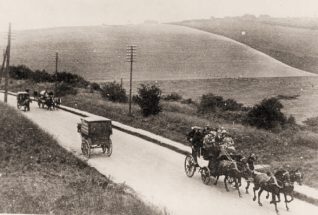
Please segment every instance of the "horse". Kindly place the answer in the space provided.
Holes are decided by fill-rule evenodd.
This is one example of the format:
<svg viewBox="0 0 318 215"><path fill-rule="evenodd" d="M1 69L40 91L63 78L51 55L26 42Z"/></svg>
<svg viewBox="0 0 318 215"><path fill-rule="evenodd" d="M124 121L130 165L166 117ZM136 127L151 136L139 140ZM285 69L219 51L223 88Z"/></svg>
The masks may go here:
<svg viewBox="0 0 318 215"><path fill-rule="evenodd" d="M253 174L254 169L254 162L255 162L257 158L255 155L256 154L251 153L248 158L245 157L241 155L231 155L231 158L235 160L237 162L238 168L241 172L241 176L238 180L239 186L241 186L241 178L243 178L248 182L250 182ZM246 190L246 194L248 194L248 190Z"/></svg>
<svg viewBox="0 0 318 215"><path fill-rule="evenodd" d="M278 182L282 187L281 191L279 192L284 194L286 210L289 210L289 208L287 204L288 203L292 202L294 199L294 192L293 194L294 188L294 182L296 182L300 185L302 185L303 175L303 173L298 169L290 171L288 171L283 169L276 172L275 173L275 177L277 178ZM291 197L289 201L287 198L288 194ZM278 199L280 202L280 194L278 194ZM267 199L269 195L269 192L266 197Z"/></svg>
<svg viewBox="0 0 318 215"><path fill-rule="evenodd" d="M46 105L48 110L53 110L54 105L54 101L53 97L48 97L45 101L45 105Z"/></svg>
<svg viewBox="0 0 318 215"><path fill-rule="evenodd" d="M241 173L239 170L237 166L237 163L233 160L221 160L216 164L216 168L217 167L214 172L212 171L211 171L213 176L216 177L216 181L215 181L214 185L218 185L217 184L219 177L220 176L224 175L224 183L226 191L229 192L228 186L227 185L227 181L229 177L233 178L235 183L235 187L237 190L240 198L241 196L241 194L239 189L238 180L241 176L240 177ZM212 169L213 171L213 167L211 167L212 162L209 163L209 167L210 171Z"/></svg>
<svg viewBox="0 0 318 215"><path fill-rule="evenodd" d="M258 203L261 207L262 205L262 203L260 201L260 197L262 193L264 190L269 192L272 193L272 199L270 203L275 205L275 210L278 214L277 203L281 201L276 201L276 196L278 196L282 188L283 187L279 185L276 178L273 174L269 173L253 173L253 180L254 186L253 190L254 194L253 201L257 200L256 199L256 194L255 192L259 189L260 189L258 193ZM245 188L248 189L249 184L248 182L248 186Z"/></svg>

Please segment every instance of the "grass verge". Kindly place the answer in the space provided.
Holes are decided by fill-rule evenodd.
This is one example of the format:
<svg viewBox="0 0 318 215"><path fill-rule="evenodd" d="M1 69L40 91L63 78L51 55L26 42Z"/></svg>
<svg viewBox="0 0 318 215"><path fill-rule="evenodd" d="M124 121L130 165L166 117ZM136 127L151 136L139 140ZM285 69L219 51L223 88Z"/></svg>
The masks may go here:
<svg viewBox="0 0 318 215"><path fill-rule="evenodd" d="M0 175L0 213L38 213L45 214L49 213L58 214L160 214L164 213L154 206L148 205L141 201L131 189L123 184L116 184L61 147L57 143L52 137L12 108L0 103Z"/></svg>

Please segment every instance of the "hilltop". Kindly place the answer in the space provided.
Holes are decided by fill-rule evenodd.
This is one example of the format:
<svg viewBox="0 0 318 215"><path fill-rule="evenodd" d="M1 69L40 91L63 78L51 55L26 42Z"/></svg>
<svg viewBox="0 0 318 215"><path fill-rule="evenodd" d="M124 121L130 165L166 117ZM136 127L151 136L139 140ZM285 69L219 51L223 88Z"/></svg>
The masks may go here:
<svg viewBox="0 0 318 215"><path fill-rule="evenodd" d="M59 71L66 71L78 74L89 80L118 80L122 78L127 79L129 75L129 65L126 61L126 51L127 45L133 44L137 45L137 61L134 68L134 80L162 80L195 79L257 77L307 76L312 74L288 66L254 49L228 38L203 31L175 25L161 24L144 24L142 25L112 26L70 27L19 31L15 32L12 47L12 64L26 64L33 69L44 69L50 72L55 71L55 52L58 51L60 56Z"/></svg>
<svg viewBox="0 0 318 215"><path fill-rule="evenodd" d="M245 44L262 52L282 62L299 69L315 73L318 73L318 44L316 40L318 33L318 19L310 18L276 18L265 15L257 17L250 15L246 15L241 17L236 17L214 18L198 20L188 20L175 23L173 24L189 27L224 36Z"/></svg>

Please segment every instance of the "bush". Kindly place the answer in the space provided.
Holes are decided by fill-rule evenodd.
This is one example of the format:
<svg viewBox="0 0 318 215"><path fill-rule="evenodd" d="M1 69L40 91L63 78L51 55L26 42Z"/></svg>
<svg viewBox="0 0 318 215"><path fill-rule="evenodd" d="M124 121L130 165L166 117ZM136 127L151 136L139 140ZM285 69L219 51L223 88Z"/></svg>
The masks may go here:
<svg viewBox="0 0 318 215"><path fill-rule="evenodd" d="M18 65L20 66L10 66L9 75L9 77L14 79L19 80L28 79L32 77L33 73L33 71L29 68L23 65Z"/></svg>
<svg viewBox="0 0 318 215"><path fill-rule="evenodd" d="M223 100L225 99L221 96L217 96L211 93L203 95L202 95L198 109L198 112L201 113L205 113L216 112L218 108L224 111L238 111L243 110L243 105L240 103L239 103L233 99L231 99Z"/></svg>
<svg viewBox="0 0 318 215"><path fill-rule="evenodd" d="M280 110L284 107L283 106L279 100L275 97L272 98L266 99L265 99L259 104L256 105L248 112L246 122L249 124L258 128L271 129L277 129L278 130L291 123L295 123L295 121L293 117L287 118Z"/></svg>
<svg viewBox="0 0 318 215"><path fill-rule="evenodd" d="M77 90L72 86L64 82L61 82L57 84L56 87L55 95L59 97L65 96L68 95L75 95L77 94Z"/></svg>
<svg viewBox="0 0 318 215"><path fill-rule="evenodd" d="M138 94L136 97L136 102L140 107L142 111L143 116L155 115L159 113L161 111L160 100L161 96L161 92L160 88L155 85L146 85L142 84L141 84L139 89L138 87Z"/></svg>
<svg viewBox="0 0 318 215"><path fill-rule="evenodd" d="M217 107L222 107L223 105L223 97L219 96L215 96L214 94L210 93L208 94L202 95L198 109L198 112L202 113L215 112Z"/></svg>
<svg viewBox="0 0 318 215"><path fill-rule="evenodd" d="M92 90L99 91L101 89L99 84L95 82L92 82L90 85L90 87Z"/></svg>
<svg viewBox="0 0 318 215"><path fill-rule="evenodd" d="M170 94L166 95L162 97L163 100L170 101L178 101L182 99L182 96L177 93L173 92Z"/></svg>
<svg viewBox="0 0 318 215"><path fill-rule="evenodd" d="M40 71L41 70L37 70L33 73L32 78L32 80L38 83L41 82L54 82L54 80L52 76L53 75L51 75L44 70Z"/></svg>
<svg viewBox="0 0 318 215"><path fill-rule="evenodd" d="M115 82L111 82L106 84L101 87L101 93L102 97L111 100L109 101L118 102L127 102L128 98L126 94L126 90L122 88L120 84Z"/></svg>
<svg viewBox="0 0 318 215"><path fill-rule="evenodd" d="M88 86L89 82L87 81L82 77L78 75L72 73L64 72L60 72L58 73L51 76L53 76L53 80L59 82L64 82L70 84L75 87L84 87Z"/></svg>
<svg viewBox="0 0 318 215"><path fill-rule="evenodd" d="M242 104L237 102L233 99L228 99L226 100L225 100L223 104L222 109L228 111L237 111L242 110L243 105Z"/></svg>

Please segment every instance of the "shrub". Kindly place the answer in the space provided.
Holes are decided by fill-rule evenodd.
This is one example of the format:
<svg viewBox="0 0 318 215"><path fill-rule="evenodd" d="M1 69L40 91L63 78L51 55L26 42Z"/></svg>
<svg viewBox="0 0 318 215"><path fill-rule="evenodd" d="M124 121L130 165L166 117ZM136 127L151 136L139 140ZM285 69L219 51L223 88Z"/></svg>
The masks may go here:
<svg viewBox="0 0 318 215"><path fill-rule="evenodd" d="M33 73L32 78L32 80L38 83L41 82L54 82L54 80L52 76L53 75L51 75L44 70L40 71L41 70L37 70Z"/></svg>
<svg viewBox="0 0 318 215"><path fill-rule="evenodd" d="M78 87L84 87L88 86L89 82L87 81L82 77L76 74L65 72L60 72L58 73L51 76L53 76L53 80L59 82L64 82L72 85Z"/></svg>
<svg viewBox="0 0 318 215"><path fill-rule="evenodd" d="M101 87L101 93L102 97L111 100L109 101L118 102L127 102L128 98L126 94L126 90L122 88L120 84L115 82L111 82L106 84Z"/></svg>
<svg viewBox="0 0 318 215"><path fill-rule="evenodd" d="M241 110L243 106L242 104L237 102L233 99L228 99L224 101L224 105L222 107L223 110L230 111L237 111Z"/></svg>
<svg viewBox="0 0 318 215"><path fill-rule="evenodd" d="M92 90L99 91L101 89L99 84L95 82L92 82L90 85L90 87Z"/></svg>
<svg viewBox="0 0 318 215"><path fill-rule="evenodd" d="M163 100L170 101L178 101L182 99L182 96L177 93L173 92L170 94L166 95L162 97Z"/></svg>
<svg viewBox="0 0 318 215"><path fill-rule="evenodd" d="M210 93L208 94L202 95L198 109L198 112L202 113L215 112L217 107L221 107L225 105L224 104L223 97L219 96L215 96L214 94Z"/></svg>
<svg viewBox="0 0 318 215"><path fill-rule="evenodd" d="M10 66L9 74L10 78L16 79L17 80L28 79L32 77L33 73L33 71L29 68L23 65L18 65L20 66Z"/></svg>
<svg viewBox="0 0 318 215"><path fill-rule="evenodd" d="M56 85L55 95L59 97L65 96L68 95L75 95L77 94L77 90L72 86L71 85L64 82L61 82Z"/></svg>
<svg viewBox="0 0 318 215"><path fill-rule="evenodd" d="M161 96L161 92L160 88L155 85L146 85L142 84L141 84L139 89L138 87L138 94L136 98L136 102L140 107L144 116L154 115L158 114L161 110L160 101Z"/></svg>
<svg viewBox="0 0 318 215"><path fill-rule="evenodd" d="M284 107L278 99L274 97L273 98L265 99L261 101L261 103L256 105L248 112L246 120L247 123L258 128L271 129L275 129L280 130L279 129L284 127L287 123L294 123L294 119L290 117L289 120L280 110Z"/></svg>

